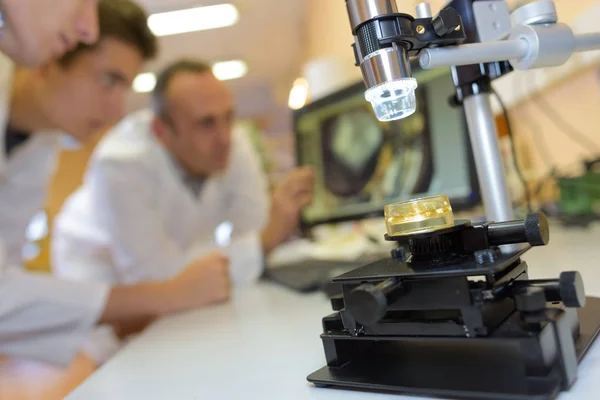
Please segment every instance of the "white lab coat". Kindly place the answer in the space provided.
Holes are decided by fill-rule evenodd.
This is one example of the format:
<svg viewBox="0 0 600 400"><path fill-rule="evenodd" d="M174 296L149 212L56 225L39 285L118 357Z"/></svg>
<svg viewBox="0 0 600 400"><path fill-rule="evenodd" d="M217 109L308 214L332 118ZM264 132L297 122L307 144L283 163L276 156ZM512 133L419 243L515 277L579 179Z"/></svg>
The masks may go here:
<svg viewBox="0 0 600 400"><path fill-rule="evenodd" d="M23 145L15 150L8 160L5 155L4 142L5 128L7 124L14 69L12 62L0 54L0 349L0 353L14 356L32 358L58 364L67 364L72 358L84 339L88 336L104 307L109 288L100 284L84 284L77 282L60 281L53 277L40 274L29 274L21 270L23 246L25 242L25 231L33 215L42 209L48 182L51 175L58 146L58 133L38 132Z"/></svg>
<svg viewBox="0 0 600 400"><path fill-rule="evenodd" d="M69 198L55 222L52 249L54 270L59 276L108 283L130 284L144 281L165 280L177 274L192 260L218 247L215 235L216 228L226 220L233 224L232 243L222 249L230 258L230 275L234 286L253 282L262 274L263 256L260 233L268 217L269 200L267 182L254 151L247 137L239 132L234 134L231 160L226 172L206 180L198 197L185 185L180 168L151 132L152 112L145 110L130 115L103 138L91 159L83 185ZM106 331L102 334L97 331L96 336L84 350L101 362L116 350Z"/></svg>

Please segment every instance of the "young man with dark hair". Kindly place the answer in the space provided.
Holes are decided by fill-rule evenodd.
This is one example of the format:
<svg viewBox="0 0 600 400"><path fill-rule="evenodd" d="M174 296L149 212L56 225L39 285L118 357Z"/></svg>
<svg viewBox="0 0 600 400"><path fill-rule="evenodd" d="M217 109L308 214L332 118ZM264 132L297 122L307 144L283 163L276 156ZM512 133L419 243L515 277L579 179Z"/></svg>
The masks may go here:
<svg viewBox="0 0 600 400"><path fill-rule="evenodd" d="M253 283L263 273L264 257L291 235L298 225L301 210L313 200L313 175L311 169L299 169L290 173L270 196L266 178L248 137L235 129L235 112L233 96L226 85L214 76L209 65L201 61L183 60L168 66L158 77L152 99L154 110L143 110L127 117L104 137L97 147L89 165L84 185L68 200L56 220L53 238L53 252L55 270L60 276L116 284L166 280L175 275L189 263L215 249L225 252L230 261L228 274L233 286ZM216 233L224 222L232 227L232 235L218 239ZM98 351L106 344L96 340ZM214 290L221 290L219 282L213 284ZM94 269L83 268L93 264Z"/></svg>
<svg viewBox="0 0 600 400"><path fill-rule="evenodd" d="M33 68L16 67L7 57L0 56L0 236L0 353L58 363L68 363L97 323L119 323L137 317L155 317L164 313L196 307L225 299L229 292L219 289L218 294L203 282L221 279L223 287L227 287L227 259L215 253L197 261L180 274L164 282L112 287L102 284L62 281L49 276L23 273L19 267L26 228L32 216L42 208L47 184L51 173L61 134L65 133L81 141L122 116L124 112L124 97L144 61L154 56L156 49L156 40L148 29L144 11L129 0L100 0L92 17L80 20L94 27L64 24L65 28L78 27L89 33L86 45L79 46L60 60ZM7 13L10 5L15 22L19 11L17 2L9 0L0 3L0 11ZM61 10L75 0L45 1L38 1L41 7L49 3ZM83 7L90 3L96 7L96 0L79 0ZM26 6L35 0L17 0ZM0 48L6 50L5 43L1 37ZM35 53L41 61L46 56ZM50 11L48 19L55 15ZM96 25L101 27L98 35Z"/></svg>

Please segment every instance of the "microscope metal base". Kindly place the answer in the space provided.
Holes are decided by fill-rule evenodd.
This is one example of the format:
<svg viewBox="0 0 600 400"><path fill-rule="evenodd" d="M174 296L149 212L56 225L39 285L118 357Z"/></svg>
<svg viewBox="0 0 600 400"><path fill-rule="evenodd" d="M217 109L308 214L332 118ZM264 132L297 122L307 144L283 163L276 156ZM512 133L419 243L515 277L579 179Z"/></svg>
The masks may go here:
<svg viewBox="0 0 600 400"><path fill-rule="evenodd" d="M561 349L554 336L543 331L536 336L524 337L439 338L412 337L354 337L340 333L328 332L322 335L328 365L310 375L307 379L318 387L339 387L403 393L415 395L471 399L526 400L536 399L543 400L556 398L561 390L568 390L564 367L556 356ZM600 298L588 297L586 307L577 311L579 320L579 335L575 342L577 362L581 361L600 332ZM569 332L571 321L566 321L568 313L564 313L557 321L557 326L562 325L563 332Z"/></svg>

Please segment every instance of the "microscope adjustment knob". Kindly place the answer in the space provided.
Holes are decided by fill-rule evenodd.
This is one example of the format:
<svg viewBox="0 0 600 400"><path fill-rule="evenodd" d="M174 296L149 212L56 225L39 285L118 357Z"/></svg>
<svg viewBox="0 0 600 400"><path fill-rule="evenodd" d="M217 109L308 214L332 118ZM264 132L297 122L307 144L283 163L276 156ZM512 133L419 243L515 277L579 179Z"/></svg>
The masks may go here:
<svg viewBox="0 0 600 400"><path fill-rule="evenodd" d="M354 318L357 321L365 325L371 325L376 323L384 317L387 310L387 300L382 292L375 287L377 286L370 284L364 284L355 288L351 293L346 296L346 308Z"/></svg>
<svg viewBox="0 0 600 400"><path fill-rule="evenodd" d="M549 226L547 218L543 213L534 213L527 215L524 222L525 234L528 243L534 246L543 246L548 244L550 239Z"/></svg>
<svg viewBox="0 0 600 400"><path fill-rule="evenodd" d="M345 305L343 296L340 294L341 295L336 295L330 298L332 309L335 311L340 311L344 309Z"/></svg>
<svg viewBox="0 0 600 400"><path fill-rule="evenodd" d="M536 213L532 214L528 214L524 220L519 220L488 224L487 231L488 240L491 245L498 246L507 244L524 243L528 243L532 246L543 246L549 243L550 238L549 225L546 216L542 213Z"/></svg>
<svg viewBox="0 0 600 400"><path fill-rule="evenodd" d="M376 285L369 283L365 283L356 287L349 293L345 295L345 305L346 309L355 320L364 325L372 325L378 322L385 317L389 306L403 290L401 282L394 278L390 278Z"/></svg>
<svg viewBox="0 0 600 400"><path fill-rule="evenodd" d="M546 298L545 293L543 288L537 287L525 287L519 290L519 291L514 297L517 310L526 313L530 313L534 312L541 311L546 308Z"/></svg>
<svg viewBox="0 0 600 400"><path fill-rule="evenodd" d="M570 271L566 272L561 272L559 279L559 292L565 307L572 308L580 308L585 307L586 299L583 281L580 273L576 271Z"/></svg>
<svg viewBox="0 0 600 400"><path fill-rule="evenodd" d="M446 35L456 30L461 24L460 18L458 14L454 9L450 8L446 8L441 10L437 16L432 20L432 25L437 36L441 37Z"/></svg>

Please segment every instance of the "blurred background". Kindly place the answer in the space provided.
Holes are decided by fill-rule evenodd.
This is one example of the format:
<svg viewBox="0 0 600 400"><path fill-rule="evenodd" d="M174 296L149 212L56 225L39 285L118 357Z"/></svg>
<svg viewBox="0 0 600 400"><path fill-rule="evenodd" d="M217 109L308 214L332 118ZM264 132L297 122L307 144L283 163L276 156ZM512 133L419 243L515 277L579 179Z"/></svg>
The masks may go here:
<svg viewBox="0 0 600 400"><path fill-rule="evenodd" d="M296 163L293 110L361 80L360 70L355 66L351 48L352 38L345 8L341 0L237 0L229 3L224 0L199 1L191 0L139 0L150 16L149 25L160 38L160 56L137 78L128 101L128 111L134 111L147 106L154 83L154 74L172 60L183 57L196 57L212 62L215 74L230 85L238 104L239 126L251 136L261 156L265 170L273 184ZM513 127L518 163L538 204L551 203L560 196L555 179L558 174L579 173L582 159L598 156L600 147L600 136L597 131L600 121L600 53L577 54L563 67L513 73L493 83L506 104ZM33 221L28 234L29 245L23 250L32 270L49 271L48 242L52 221L65 199L80 183L94 143L81 147L66 144L45 207ZM576 33L595 31L600 17L600 2L595 0L555 0L560 21L571 25ZM499 107L495 104L501 144L510 188L515 201L523 197L523 186L515 173L506 126ZM398 0L399 8L413 14L417 1ZM439 10L446 1L436 0L430 2L433 10ZM512 9L528 1L508 0Z"/></svg>

